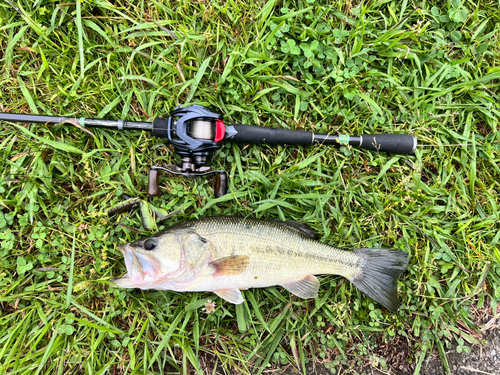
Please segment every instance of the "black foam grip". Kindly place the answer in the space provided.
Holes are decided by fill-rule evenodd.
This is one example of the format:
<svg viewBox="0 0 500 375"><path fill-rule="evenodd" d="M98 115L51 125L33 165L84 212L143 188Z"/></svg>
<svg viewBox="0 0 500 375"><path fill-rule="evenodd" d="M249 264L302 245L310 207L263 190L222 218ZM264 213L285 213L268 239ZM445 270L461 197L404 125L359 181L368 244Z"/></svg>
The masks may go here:
<svg viewBox="0 0 500 375"><path fill-rule="evenodd" d="M155 118L153 122L153 127L152 132L154 136L162 138L168 138L168 118Z"/></svg>
<svg viewBox="0 0 500 375"><path fill-rule="evenodd" d="M238 124L234 125L234 128L238 133L228 141L238 143L261 144L287 144L304 145L311 144L313 140L313 132L273 128L269 128L251 125L245 125Z"/></svg>
<svg viewBox="0 0 500 375"><path fill-rule="evenodd" d="M362 142L359 148L376 151L400 154L411 154L415 151L417 144L417 140L414 136L407 134L364 134L362 137Z"/></svg>

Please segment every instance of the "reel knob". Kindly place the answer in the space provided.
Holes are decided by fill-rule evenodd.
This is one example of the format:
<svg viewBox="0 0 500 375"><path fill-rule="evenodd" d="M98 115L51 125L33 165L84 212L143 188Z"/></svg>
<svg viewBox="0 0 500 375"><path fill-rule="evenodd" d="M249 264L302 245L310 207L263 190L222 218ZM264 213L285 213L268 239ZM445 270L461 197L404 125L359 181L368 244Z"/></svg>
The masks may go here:
<svg viewBox="0 0 500 375"><path fill-rule="evenodd" d="M227 194L228 187L227 186L227 174L223 171L221 171L216 177L214 189L215 193L215 197L218 198L223 196Z"/></svg>
<svg viewBox="0 0 500 375"><path fill-rule="evenodd" d="M155 196L159 195L159 170L155 168L157 167L151 167L149 171L148 185L148 189L147 191L149 196Z"/></svg>

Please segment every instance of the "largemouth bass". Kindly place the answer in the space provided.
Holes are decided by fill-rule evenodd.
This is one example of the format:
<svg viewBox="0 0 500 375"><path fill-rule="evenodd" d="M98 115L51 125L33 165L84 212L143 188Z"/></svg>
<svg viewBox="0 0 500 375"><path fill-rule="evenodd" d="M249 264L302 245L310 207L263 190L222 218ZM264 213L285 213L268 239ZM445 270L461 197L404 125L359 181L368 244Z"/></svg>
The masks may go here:
<svg viewBox="0 0 500 375"><path fill-rule="evenodd" d="M351 251L341 250L317 241L315 232L306 225L293 221L284 222L221 216L181 222L150 237L120 246L125 259L127 275L113 281L119 287L181 291L211 291L231 303L239 304L244 301L241 290L279 285L300 298L314 298L318 296L319 282L314 275L327 274L340 275L348 279L361 291L382 305L394 311L398 309L397 280L408 264L408 253L399 250L362 248Z"/></svg>

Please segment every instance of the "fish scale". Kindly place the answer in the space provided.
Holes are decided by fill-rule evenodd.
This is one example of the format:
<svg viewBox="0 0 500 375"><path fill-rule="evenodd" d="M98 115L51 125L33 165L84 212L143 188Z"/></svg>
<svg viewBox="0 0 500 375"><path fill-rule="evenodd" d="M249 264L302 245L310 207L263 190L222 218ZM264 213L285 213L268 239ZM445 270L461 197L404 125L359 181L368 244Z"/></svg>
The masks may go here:
<svg viewBox="0 0 500 375"><path fill-rule="evenodd" d="M396 310L398 305L397 290L397 280L408 264L408 253L399 250L385 249L355 249L351 251L342 250L317 241L313 231L304 224L289 221L283 222L224 216L181 222L150 237L120 247L126 259L128 275L115 281L118 286L181 291L213 291L222 298L234 303L240 303L244 300L240 290L279 285L301 298L313 298L318 295L319 283L314 275L331 274L344 276L363 292L389 309Z"/></svg>
<svg viewBox="0 0 500 375"><path fill-rule="evenodd" d="M266 280L257 283L251 287L263 286L267 282L275 286L277 282L284 282L282 278L283 271L290 275L291 280L296 280L298 272L304 275L331 273L333 268L338 272L334 273L344 276L354 276L360 272L360 257L354 253L341 250L302 236L277 222L271 221L260 221L252 219L246 219L240 220L229 217L226 221L219 222L211 218L199 221L194 227L197 233L217 244L217 254L219 258L235 255L244 255L253 256L245 273L247 283L251 281L253 275L276 276L282 280ZM273 261L276 256L280 256L280 262ZM305 261L309 262L304 265Z"/></svg>

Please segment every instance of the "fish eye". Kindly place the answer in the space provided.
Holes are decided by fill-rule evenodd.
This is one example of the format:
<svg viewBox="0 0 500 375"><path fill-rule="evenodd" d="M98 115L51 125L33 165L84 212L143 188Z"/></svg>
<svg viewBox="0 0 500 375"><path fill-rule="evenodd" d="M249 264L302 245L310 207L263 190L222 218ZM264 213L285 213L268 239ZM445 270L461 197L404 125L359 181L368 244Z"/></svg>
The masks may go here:
<svg viewBox="0 0 500 375"><path fill-rule="evenodd" d="M144 249L147 250L153 250L156 246L156 244L154 240L152 239L147 239L144 243Z"/></svg>

